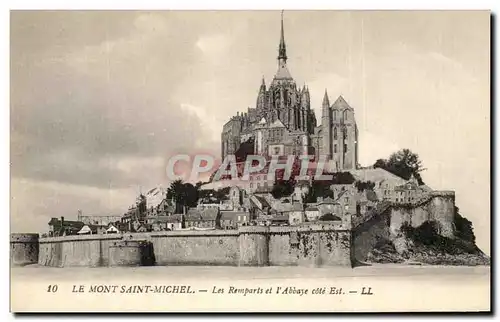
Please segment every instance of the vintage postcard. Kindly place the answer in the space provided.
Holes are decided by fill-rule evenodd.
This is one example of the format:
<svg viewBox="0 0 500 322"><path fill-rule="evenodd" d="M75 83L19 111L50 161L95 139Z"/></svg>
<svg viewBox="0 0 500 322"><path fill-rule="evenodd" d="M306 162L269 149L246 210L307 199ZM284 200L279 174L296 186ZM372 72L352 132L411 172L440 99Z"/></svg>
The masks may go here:
<svg viewBox="0 0 500 322"><path fill-rule="evenodd" d="M25 11L10 11L10 155L11 165L10 246L10 299L11 312L491 312L490 244L490 11L351 11L317 10L219 11Z"/></svg>

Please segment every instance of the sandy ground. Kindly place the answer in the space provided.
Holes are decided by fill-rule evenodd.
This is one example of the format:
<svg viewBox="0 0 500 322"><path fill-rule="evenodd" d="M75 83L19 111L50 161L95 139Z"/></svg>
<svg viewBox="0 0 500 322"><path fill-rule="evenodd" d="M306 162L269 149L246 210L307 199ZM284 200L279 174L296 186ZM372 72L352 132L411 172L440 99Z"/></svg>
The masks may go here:
<svg viewBox="0 0 500 322"><path fill-rule="evenodd" d="M354 268L334 267L317 268L313 267L280 267L276 266L266 267L239 267L217 266L163 266L120 268L116 267L110 268L106 267L94 268L58 268L33 265L22 267L15 267L11 269L11 279L34 280L41 280L45 279L54 280L90 280L101 279L106 280L110 278L117 279L148 279L197 280L215 279L220 280L295 279L307 278L312 279L328 279L356 277L401 278L438 278L442 279L469 278L489 278L490 272L490 266L426 266L414 265L410 266L397 264L376 264L369 266L362 266Z"/></svg>
<svg viewBox="0 0 500 322"><path fill-rule="evenodd" d="M284 312L394 312L417 311L490 311L490 266L463 267L447 266L406 266L398 264L379 264L354 268L332 267L328 268L288 267L240 267L166 266L126 268L54 268L35 265L11 268L11 310L18 312L114 312L118 311L163 312L226 312L231 311ZM189 286L192 294L120 294L120 288L126 289L135 285L170 285ZM116 292L112 294L91 293L88 289L98 285L116 286ZM230 293L230 287L260 289L264 292L244 295ZM309 291L305 294L280 293L287 287ZM57 292L48 292L49 285L57 285ZM362 295L364 287L365 292L370 288L372 295ZM334 290L341 290L340 295L334 294ZM322 289L324 294L317 293Z"/></svg>

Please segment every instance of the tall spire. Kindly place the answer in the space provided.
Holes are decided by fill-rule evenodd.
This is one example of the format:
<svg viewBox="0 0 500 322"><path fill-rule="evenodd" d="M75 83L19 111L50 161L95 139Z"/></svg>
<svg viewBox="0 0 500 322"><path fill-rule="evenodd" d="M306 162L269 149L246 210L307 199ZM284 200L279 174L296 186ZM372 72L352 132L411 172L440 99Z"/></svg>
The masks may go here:
<svg viewBox="0 0 500 322"><path fill-rule="evenodd" d="M279 48L279 54L278 59L283 61L286 62L287 58L286 51L286 47L284 37L283 17L283 15L284 9L281 12L281 34Z"/></svg>
<svg viewBox="0 0 500 322"><path fill-rule="evenodd" d="M287 58L286 51L286 47L284 39L283 16L283 10L281 13L281 35L279 47L278 66L278 70L273 80L274 84L274 80L278 80L282 81L285 80L288 82L293 82L293 79L290 74L287 68L286 64Z"/></svg>

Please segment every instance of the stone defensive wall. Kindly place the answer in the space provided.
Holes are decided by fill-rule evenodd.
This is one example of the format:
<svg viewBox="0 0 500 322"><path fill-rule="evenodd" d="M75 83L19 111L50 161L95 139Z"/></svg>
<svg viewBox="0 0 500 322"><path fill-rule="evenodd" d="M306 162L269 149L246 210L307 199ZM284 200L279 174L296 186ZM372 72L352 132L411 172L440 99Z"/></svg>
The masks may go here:
<svg viewBox="0 0 500 322"><path fill-rule="evenodd" d="M17 262L36 263L40 265L56 267L90 267L156 265L160 266L183 265L271 266L351 266L351 232L341 226L327 223L299 226L274 227L260 226L247 226L234 230L208 230L204 231L186 230L144 233L133 233L37 238L36 244L33 238L17 243L11 238L11 256ZM40 249L38 253L23 251L35 244Z"/></svg>
<svg viewBox="0 0 500 322"><path fill-rule="evenodd" d="M55 237L39 238L38 234L11 234L11 265L24 265L37 263L44 266L65 267L79 266L84 267L120 266L155 265L165 266L173 265L280 266L354 266L365 260L368 253L380 238L398 238L402 224L407 223L414 227L419 227L424 221L434 221L438 223L440 235L452 238L454 234L454 218L455 196L454 191L435 191L410 204L385 203L363 218L355 218L353 228L331 223L315 223L296 226L245 226L235 230L184 230L144 233L133 233Z"/></svg>
<svg viewBox="0 0 500 322"><path fill-rule="evenodd" d="M423 224L426 221L432 221L437 223L439 228L439 234L445 237L453 238L455 233L454 228L455 191L432 191L418 200L407 204L388 202L385 206L370 214L353 227L352 232L352 238L353 260L360 261L364 261L371 250L378 240L383 239L394 239L400 237L402 225L406 223L416 228Z"/></svg>
<svg viewBox="0 0 500 322"><path fill-rule="evenodd" d="M390 229L392 234L398 234L402 225L406 222L413 227L417 227L421 225L426 221L435 221L438 225L440 234L445 237L454 238L454 232L455 195L455 191L432 191L413 203L409 204L398 204L396 203L391 205L390 220Z"/></svg>
<svg viewBox="0 0 500 322"><path fill-rule="evenodd" d="M35 264L38 262L39 254L39 234L35 233L12 233L10 239L11 266L22 266L31 264Z"/></svg>

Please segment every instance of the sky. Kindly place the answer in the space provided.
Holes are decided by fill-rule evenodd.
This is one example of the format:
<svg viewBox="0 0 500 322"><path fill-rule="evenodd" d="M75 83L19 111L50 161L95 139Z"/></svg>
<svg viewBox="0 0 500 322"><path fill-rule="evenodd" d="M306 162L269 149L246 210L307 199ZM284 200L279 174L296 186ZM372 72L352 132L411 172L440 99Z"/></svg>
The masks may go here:
<svg viewBox="0 0 500 322"><path fill-rule="evenodd" d="M11 11L10 80L11 232L47 231L50 217L76 218L79 209L85 214L123 214L138 194L157 186L168 186L165 170L166 158L178 152L193 154L203 152L220 156L220 134L222 126L231 116L255 106L262 77L269 83L277 69L280 11ZM359 143L360 163L366 167L402 148L408 148L419 155L424 164L423 180L433 189L456 190L456 203L462 215L473 222L479 248L490 253L490 17L487 11L284 11L284 21L289 70L298 85L307 84L319 123L321 102L326 88L332 102L341 94L354 109L360 134Z"/></svg>

